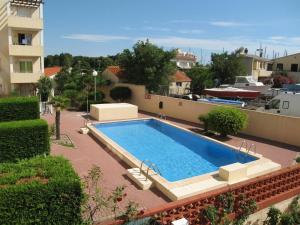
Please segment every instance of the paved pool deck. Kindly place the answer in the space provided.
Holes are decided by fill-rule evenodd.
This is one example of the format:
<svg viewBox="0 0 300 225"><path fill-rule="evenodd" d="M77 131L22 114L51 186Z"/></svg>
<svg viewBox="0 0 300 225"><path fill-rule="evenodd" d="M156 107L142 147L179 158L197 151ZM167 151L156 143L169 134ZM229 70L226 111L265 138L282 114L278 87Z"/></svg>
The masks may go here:
<svg viewBox="0 0 300 225"><path fill-rule="evenodd" d="M102 169L103 175L102 186L108 190L113 190L116 186L125 185L126 187L127 199L137 202L141 207L146 209L158 206L170 201L160 191L155 188L148 190L139 190L129 179L126 174L129 167L108 150L103 144L90 135L84 135L79 133L79 128L84 125L86 114L83 112L63 111L61 115L61 133L66 134L71 138L76 148L70 148L55 144L51 144L51 155L61 155L70 160L73 166L79 175L81 177L85 176L93 165L97 165ZM284 167L288 166L294 163L294 159L300 152L300 148L293 146L265 140L260 138L243 135L237 136L230 136L226 139L221 139L217 136L209 136L234 146L239 146L244 138L249 144L254 143L257 149L257 153L261 154L265 157L279 163ZM196 132L202 133L202 129L198 124L167 118L168 121ZM56 116L48 114L41 117L47 120L49 124L53 124ZM143 112L139 112L139 118L147 118L155 115Z"/></svg>

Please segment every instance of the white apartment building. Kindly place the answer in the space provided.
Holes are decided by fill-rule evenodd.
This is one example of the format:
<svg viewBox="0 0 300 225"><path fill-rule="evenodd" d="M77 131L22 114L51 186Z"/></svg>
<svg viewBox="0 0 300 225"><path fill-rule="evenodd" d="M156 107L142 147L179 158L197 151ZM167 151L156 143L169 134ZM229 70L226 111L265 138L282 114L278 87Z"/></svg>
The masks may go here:
<svg viewBox="0 0 300 225"><path fill-rule="evenodd" d="M197 61L197 57L193 54L188 52L184 52L179 49L177 49L175 58L171 60L171 61L175 62L178 68L185 69L190 69L195 65Z"/></svg>
<svg viewBox="0 0 300 225"><path fill-rule="evenodd" d="M43 31L43 0L0 0L0 95L7 95L13 92L22 95L34 95L36 90L36 84L40 77L44 74Z"/></svg>

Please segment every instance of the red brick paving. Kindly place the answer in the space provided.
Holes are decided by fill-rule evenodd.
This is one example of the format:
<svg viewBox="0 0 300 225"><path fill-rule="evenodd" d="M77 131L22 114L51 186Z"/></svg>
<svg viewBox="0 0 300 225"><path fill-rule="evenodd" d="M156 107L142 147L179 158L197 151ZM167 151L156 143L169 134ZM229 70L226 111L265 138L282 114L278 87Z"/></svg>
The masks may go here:
<svg viewBox="0 0 300 225"><path fill-rule="evenodd" d="M111 190L115 187L121 185L125 185L128 196L127 198L139 203L142 208L150 208L158 206L169 201L162 193L155 188L144 191L140 190L127 178L126 173L127 165L119 160L118 158L105 149L105 147L91 136L89 135L83 135L78 132L80 127L84 126L83 112L79 112L63 111L61 117L61 131L69 136L77 147L74 149L54 144L51 147L51 155L61 155L70 160L78 174L82 177L87 174L88 170L94 165L100 166L103 173L103 185L107 190ZM250 143L255 143L257 147L257 152L285 167L293 163L294 159L300 150L299 148L268 141L246 136L242 136L238 137L231 137L227 140L221 140L235 146L239 146L242 140L245 139ZM171 119L170 121L178 125L195 131L199 131L199 128L197 124L189 123ZM47 120L50 124L54 123L54 115L47 115L42 117ZM140 117L149 117L151 114L140 113Z"/></svg>

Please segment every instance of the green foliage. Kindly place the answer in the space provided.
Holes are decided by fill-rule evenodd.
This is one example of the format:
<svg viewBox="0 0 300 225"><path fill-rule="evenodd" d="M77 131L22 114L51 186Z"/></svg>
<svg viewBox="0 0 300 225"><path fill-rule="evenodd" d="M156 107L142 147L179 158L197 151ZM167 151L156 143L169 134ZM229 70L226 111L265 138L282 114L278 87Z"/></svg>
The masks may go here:
<svg viewBox="0 0 300 225"><path fill-rule="evenodd" d="M68 98L67 98L63 96L56 96L51 99L51 105L52 103L53 107L57 108L55 109L60 111L63 110L67 107L68 107L69 103L70 103Z"/></svg>
<svg viewBox="0 0 300 225"><path fill-rule="evenodd" d="M214 206L208 206L204 211L204 217L209 221L211 225L218 225L219 216L218 215L218 209Z"/></svg>
<svg viewBox="0 0 300 225"><path fill-rule="evenodd" d="M48 100L48 98L53 86L52 83L51 79L47 77L44 76L40 78L37 84L39 92L40 98L41 96L41 101L44 102Z"/></svg>
<svg viewBox="0 0 300 225"><path fill-rule="evenodd" d="M11 97L7 98L1 98L0 101L0 122L10 121L23 120L32 119L36 119L40 118L39 106L39 102L37 97Z"/></svg>
<svg viewBox="0 0 300 225"><path fill-rule="evenodd" d="M289 209L290 213L294 220L296 224L300 224L300 206L299 204L300 196L296 196L298 197L294 198L289 206Z"/></svg>
<svg viewBox="0 0 300 225"><path fill-rule="evenodd" d="M44 154L49 154L50 148L49 144L49 140L48 125L46 121L39 119L34 120L26 120L20 121L4 122L0 123L0 162L13 162L19 159L29 158L37 155Z"/></svg>
<svg viewBox="0 0 300 225"><path fill-rule="evenodd" d="M295 223L295 221L291 214L287 213L282 213L280 220L280 225L295 225L298 223Z"/></svg>
<svg viewBox="0 0 300 225"><path fill-rule="evenodd" d="M209 122L208 124L209 120L208 122L209 117L207 113L206 115L200 115L198 118L200 122L203 122L204 126L204 132L208 132L209 126Z"/></svg>
<svg viewBox="0 0 300 225"><path fill-rule="evenodd" d="M130 221L137 216L138 212L137 207L139 205L131 201L128 202L123 212L120 206L127 195L124 191L125 191L125 186L117 186L113 191L109 193L105 193L105 190L101 186L102 172L100 168L94 165L89 172L88 175L83 178L83 184L87 194L85 196L84 202L82 207L83 209L83 215L85 224L94 224L98 217L102 217L113 213L115 219L120 217L126 221Z"/></svg>
<svg viewBox="0 0 300 225"><path fill-rule="evenodd" d="M236 134L241 130L245 128L246 129L248 117L247 119L247 114L238 109L230 107L220 106L215 108L208 113L208 123L210 128L217 132L221 134L221 136L226 136L229 134Z"/></svg>
<svg viewBox="0 0 300 225"><path fill-rule="evenodd" d="M138 41L133 47L133 52L128 49L124 50L122 54L120 54L119 59L120 66L124 69L124 73L126 77L127 82L135 84L145 85L148 90L153 91L157 91L160 85L165 85L169 83L169 76L173 74L176 68L174 63L170 61L175 55L175 51L165 51L157 46L152 44L148 41Z"/></svg>
<svg viewBox="0 0 300 225"><path fill-rule="evenodd" d="M192 93L197 94L202 94L202 92L205 88L209 88L213 86L213 82L211 70L209 66L205 66L197 64L193 67L191 69L186 71L186 73L192 80L191 85L190 89L191 88Z"/></svg>
<svg viewBox="0 0 300 225"><path fill-rule="evenodd" d="M121 102L123 102L131 97L131 89L127 87L117 86L119 87L116 87L110 90L110 96L113 100Z"/></svg>
<svg viewBox="0 0 300 225"><path fill-rule="evenodd" d="M230 192L227 193L222 195L219 195L218 197L218 201L222 204L220 205L223 210L225 214L233 212L234 207L234 203L235 199L232 193Z"/></svg>
<svg viewBox="0 0 300 225"><path fill-rule="evenodd" d="M211 56L211 62L212 60L211 68L213 75L213 79L218 79L221 84L226 83L234 83L236 75L237 76L247 75L246 74L246 70L245 66L242 61L241 57L235 52L230 54L227 52L226 52L218 54L219 53L213 53Z"/></svg>
<svg viewBox="0 0 300 225"><path fill-rule="evenodd" d="M236 219L233 224L236 225L240 225L244 224L244 223L249 217L252 214L257 210L257 205L254 199L247 200L244 195L240 195L242 196L239 196L239 212Z"/></svg>
<svg viewBox="0 0 300 225"><path fill-rule="evenodd" d="M79 177L77 176L69 162L61 157L54 157L49 156L45 157L38 157L28 160L23 160L16 163L6 163L0 164L0 218L1 224L20 225L26 225L31 224L40 225L55 224L60 225L81 224L81 215L80 206L83 196Z"/></svg>
<svg viewBox="0 0 300 225"><path fill-rule="evenodd" d="M280 220L281 215L281 211L278 209L274 207L271 207L268 212L267 215L267 217L265 221L264 222L265 225L278 225Z"/></svg>
<svg viewBox="0 0 300 225"><path fill-rule="evenodd" d="M298 163L300 163L300 156L299 156L294 160Z"/></svg>

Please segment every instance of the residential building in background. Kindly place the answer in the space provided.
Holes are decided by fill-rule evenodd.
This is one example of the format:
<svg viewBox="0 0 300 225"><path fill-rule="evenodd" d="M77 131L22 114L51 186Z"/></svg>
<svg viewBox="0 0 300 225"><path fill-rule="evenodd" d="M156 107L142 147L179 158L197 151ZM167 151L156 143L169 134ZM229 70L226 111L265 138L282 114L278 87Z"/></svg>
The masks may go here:
<svg viewBox="0 0 300 225"><path fill-rule="evenodd" d="M174 73L174 74L170 76L170 81L169 86L165 88L168 89L170 95L171 94L182 95L188 93L190 89L191 79L187 76L185 72L178 70ZM109 80L113 83L126 83L126 78L122 70L119 66L109 66L103 71L102 75L105 79Z"/></svg>
<svg viewBox="0 0 300 225"><path fill-rule="evenodd" d="M274 73L282 72L284 73L294 81L299 84L300 80L300 53L296 53L296 54L289 55L282 57L277 58L272 60L269 64L269 69L273 71L274 71Z"/></svg>
<svg viewBox="0 0 300 225"><path fill-rule="evenodd" d="M195 65L197 61L197 57L193 54L188 52L184 52L179 49L177 49L175 58L171 60L171 61L175 62L178 68L185 69L190 69Z"/></svg>
<svg viewBox="0 0 300 225"><path fill-rule="evenodd" d="M177 70L173 76L172 76L170 85L169 86L169 94L182 95L187 94L190 92L191 78L188 77L185 72L178 70Z"/></svg>
<svg viewBox="0 0 300 225"><path fill-rule="evenodd" d="M44 75L49 78L51 79L55 79L54 78L62 69L62 67L56 66L52 67L44 68Z"/></svg>
<svg viewBox="0 0 300 225"><path fill-rule="evenodd" d="M257 80L260 78L266 77L270 77L272 73L272 71L268 71L268 64L270 60L256 55L248 54L246 50L245 52L240 53L240 57L241 57L246 68L246 72L248 76L252 76L251 75Z"/></svg>
<svg viewBox="0 0 300 225"><path fill-rule="evenodd" d="M36 84L44 72L43 28L43 0L1 0L0 3L0 80L0 95L7 95L13 92L22 95L34 95L36 91Z"/></svg>

